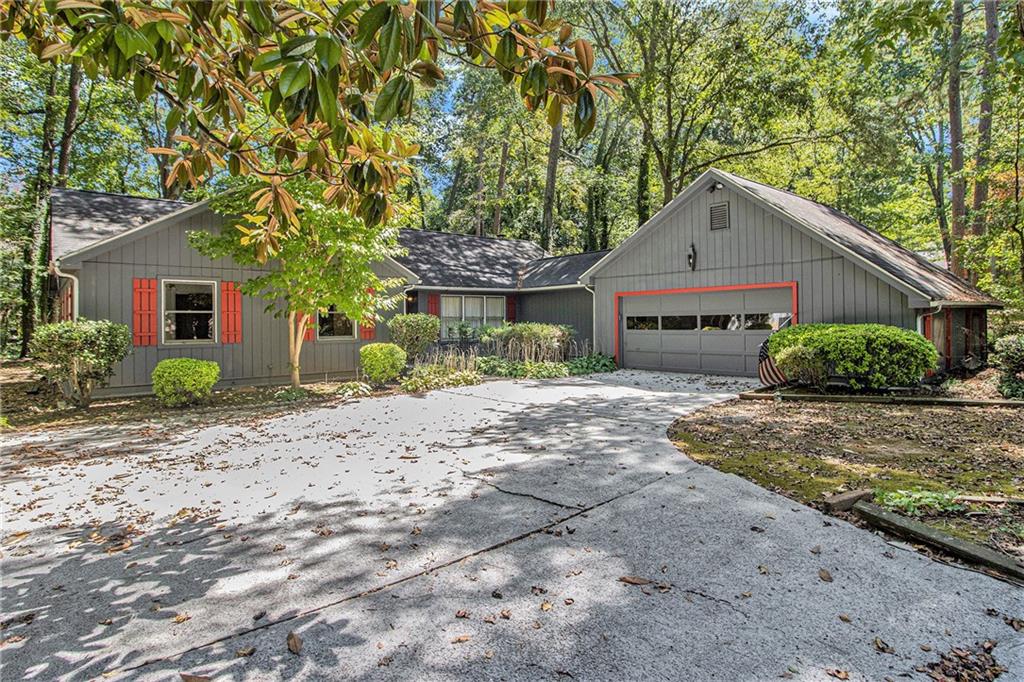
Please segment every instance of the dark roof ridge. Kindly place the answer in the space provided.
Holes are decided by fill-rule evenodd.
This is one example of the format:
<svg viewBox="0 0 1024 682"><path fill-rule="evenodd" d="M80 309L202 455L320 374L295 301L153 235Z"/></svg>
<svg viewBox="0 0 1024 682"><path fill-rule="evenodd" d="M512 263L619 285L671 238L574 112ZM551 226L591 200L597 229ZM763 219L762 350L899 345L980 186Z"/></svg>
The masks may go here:
<svg viewBox="0 0 1024 682"><path fill-rule="evenodd" d="M551 255L535 259L528 261L526 265L545 260L549 260L563 258L569 258L604 253L608 253L614 249L598 249L600 250L586 251L572 254L556 255Z"/></svg>
<svg viewBox="0 0 1024 682"><path fill-rule="evenodd" d="M534 241L529 239L501 237L492 235L479 235L463 233L449 232L441 230L414 228L398 228L403 231L422 233L428 233L456 237L509 242L521 242L530 244L539 247Z"/></svg>
<svg viewBox="0 0 1024 682"><path fill-rule="evenodd" d="M85 193L116 197L149 201L156 201L179 204L186 207L195 203L176 199L171 199L159 197L149 197L137 195L114 192L110 192L99 190L69 188L55 187L51 189L51 193L56 192L72 192Z"/></svg>

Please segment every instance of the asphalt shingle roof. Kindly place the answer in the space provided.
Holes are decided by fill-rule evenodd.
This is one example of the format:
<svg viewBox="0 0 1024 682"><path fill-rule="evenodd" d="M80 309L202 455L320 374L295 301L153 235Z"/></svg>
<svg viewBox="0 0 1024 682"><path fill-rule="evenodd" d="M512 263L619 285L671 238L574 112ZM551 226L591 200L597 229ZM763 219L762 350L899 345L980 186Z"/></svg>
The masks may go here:
<svg viewBox="0 0 1024 682"><path fill-rule="evenodd" d="M827 242L837 243L880 268L896 279L938 301L950 301L1000 306L1000 302L955 275L948 270L903 247L838 210L792 193L716 169L715 171L775 208L800 220L802 224L816 232Z"/></svg>
<svg viewBox="0 0 1024 682"><path fill-rule="evenodd" d="M517 287L520 271L530 262L549 255L533 242L523 240L492 238L424 230L402 229L399 235L399 243L408 250L407 255L395 259L420 277L420 286L432 287L513 289Z"/></svg>
<svg viewBox="0 0 1024 682"><path fill-rule="evenodd" d="M563 256L552 256L531 261L524 266L520 273L519 286L525 289L531 288L572 285L578 284L579 277L607 254L609 250L603 250Z"/></svg>
<svg viewBox="0 0 1024 682"><path fill-rule="evenodd" d="M189 206L186 202L128 196L89 191L62 189L51 190L51 225L52 231L51 258L59 259L92 244L135 228Z"/></svg>

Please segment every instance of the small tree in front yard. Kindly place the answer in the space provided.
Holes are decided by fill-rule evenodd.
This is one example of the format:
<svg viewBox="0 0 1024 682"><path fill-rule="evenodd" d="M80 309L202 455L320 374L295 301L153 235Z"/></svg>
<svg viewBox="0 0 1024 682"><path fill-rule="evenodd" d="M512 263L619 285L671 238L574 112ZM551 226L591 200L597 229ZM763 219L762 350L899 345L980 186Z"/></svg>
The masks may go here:
<svg viewBox="0 0 1024 682"><path fill-rule="evenodd" d="M401 279L381 279L371 268L398 252L397 230L381 225L369 226L361 219L322 200L326 183L300 176L283 183L303 208L296 213L299 224L277 247L273 255L263 264L247 229L255 231L266 217L254 212L254 206L267 200L267 189L253 180L242 180L234 189L211 199L211 206L218 213L235 218L241 217L242 240L233 228L226 228L218 235L205 232L191 232L190 242L194 248L212 259L229 257L240 265L269 269L264 273L241 284L243 294L263 298L267 303L267 310L287 320L289 365L292 387L300 387L300 356L306 329L317 323L317 314L333 309L360 323L373 324L382 310L394 308L401 299Z"/></svg>
<svg viewBox="0 0 1024 682"><path fill-rule="evenodd" d="M44 325L37 329L31 343L31 355L43 364L48 378L58 385L64 397L80 408L88 406L94 389L105 384L114 373L114 366L128 356L132 349L131 332L127 326L104 320L92 321L81 318L77 320Z"/></svg>

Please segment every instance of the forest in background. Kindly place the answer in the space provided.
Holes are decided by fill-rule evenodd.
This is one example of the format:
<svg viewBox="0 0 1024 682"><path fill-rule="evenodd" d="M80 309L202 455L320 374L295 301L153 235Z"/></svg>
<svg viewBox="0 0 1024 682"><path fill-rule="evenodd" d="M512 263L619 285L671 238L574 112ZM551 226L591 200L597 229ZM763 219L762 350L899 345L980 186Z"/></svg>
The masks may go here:
<svg viewBox="0 0 1024 682"><path fill-rule="evenodd" d="M594 132L580 141L570 125L550 127L543 111L531 112L495 72L452 63L436 88L421 90L411 116L389 123L423 146L411 177L398 190L411 210L399 213L405 226L533 240L557 254L615 247L707 168L714 166L804 195L842 210L889 237L948 266L1019 310L1024 304L1024 203L1021 153L1024 116L1024 4L1011 1L873 3L742 0L723 2L645 0L599 3L562 0L556 10L593 43L600 71L632 74L616 99L602 95ZM50 315L46 307L46 195L53 186L179 199L185 188L165 182L167 157L148 154L147 148L172 146L175 131L165 129L167 108L156 94L139 100L131 85L90 78L74 66L41 62L16 40L0 43L0 321L6 350L17 353L24 330Z"/></svg>

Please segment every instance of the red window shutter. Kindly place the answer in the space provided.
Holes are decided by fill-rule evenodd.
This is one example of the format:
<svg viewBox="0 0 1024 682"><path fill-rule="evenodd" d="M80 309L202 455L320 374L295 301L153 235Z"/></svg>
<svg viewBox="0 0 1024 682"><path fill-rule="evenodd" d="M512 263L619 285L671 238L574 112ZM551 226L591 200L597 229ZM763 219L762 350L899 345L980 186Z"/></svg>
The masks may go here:
<svg viewBox="0 0 1024 682"><path fill-rule="evenodd" d="M440 317L440 294L436 293L430 293L427 297L427 313L439 317Z"/></svg>
<svg viewBox="0 0 1024 682"><path fill-rule="evenodd" d="M157 342L157 280L152 278L133 278L133 345L137 347L148 346L155 346Z"/></svg>
<svg viewBox="0 0 1024 682"><path fill-rule="evenodd" d="M303 338L305 342L310 342L315 340L315 325L317 321L317 315L315 313L306 318L306 327L304 331L304 336Z"/></svg>
<svg viewBox="0 0 1024 682"><path fill-rule="evenodd" d="M932 314L930 313L924 317L924 335L926 339L931 340L933 339L933 335Z"/></svg>
<svg viewBox="0 0 1024 682"><path fill-rule="evenodd" d="M372 321L359 325L359 338L366 341L373 341L376 337L376 323Z"/></svg>
<svg viewBox="0 0 1024 682"><path fill-rule="evenodd" d="M516 298L513 294L506 297L506 320L509 322L516 322Z"/></svg>
<svg viewBox="0 0 1024 682"><path fill-rule="evenodd" d="M242 339L241 314L241 293L238 283L227 281L221 283L221 341L225 344L241 343Z"/></svg>

